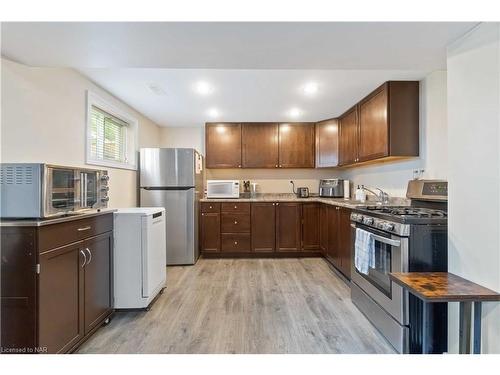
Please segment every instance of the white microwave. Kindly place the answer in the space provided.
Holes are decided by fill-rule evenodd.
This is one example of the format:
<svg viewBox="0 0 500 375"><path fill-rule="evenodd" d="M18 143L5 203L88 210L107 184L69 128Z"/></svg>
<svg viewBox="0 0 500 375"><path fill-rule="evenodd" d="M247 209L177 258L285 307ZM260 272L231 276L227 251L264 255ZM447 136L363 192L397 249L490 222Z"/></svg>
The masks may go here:
<svg viewBox="0 0 500 375"><path fill-rule="evenodd" d="M240 184L238 180L207 180L207 198L239 198Z"/></svg>

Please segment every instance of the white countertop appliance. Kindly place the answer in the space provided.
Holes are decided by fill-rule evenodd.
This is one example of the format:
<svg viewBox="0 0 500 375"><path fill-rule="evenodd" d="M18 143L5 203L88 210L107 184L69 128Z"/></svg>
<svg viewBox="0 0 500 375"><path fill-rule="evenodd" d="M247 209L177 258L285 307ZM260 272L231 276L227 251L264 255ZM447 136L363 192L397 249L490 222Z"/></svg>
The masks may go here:
<svg viewBox="0 0 500 375"><path fill-rule="evenodd" d="M140 309L147 308L150 304L166 285L166 213L164 207L138 207L118 209L114 214L114 236L115 240L114 251L114 309Z"/></svg>
<svg viewBox="0 0 500 375"><path fill-rule="evenodd" d="M239 198L240 188L239 186L240 184L238 180L207 180L207 198Z"/></svg>

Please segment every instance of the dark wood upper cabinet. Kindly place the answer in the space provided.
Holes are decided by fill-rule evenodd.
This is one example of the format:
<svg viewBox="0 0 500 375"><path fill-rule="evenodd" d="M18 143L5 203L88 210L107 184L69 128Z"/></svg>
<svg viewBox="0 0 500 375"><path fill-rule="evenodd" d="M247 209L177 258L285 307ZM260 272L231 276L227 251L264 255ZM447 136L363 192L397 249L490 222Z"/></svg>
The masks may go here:
<svg viewBox="0 0 500 375"><path fill-rule="evenodd" d="M302 203L302 249L306 251L310 250L313 251L317 251L320 247L320 203Z"/></svg>
<svg viewBox="0 0 500 375"><path fill-rule="evenodd" d="M85 281L84 295L85 305L84 317L85 325L85 333L87 333L95 327L111 312L113 304L111 291L112 289L112 252L113 246L112 242L113 238L112 233L109 232L85 241L83 245L84 250L88 257L87 262L84 269L85 273L84 277Z"/></svg>
<svg viewBox="0 0 500 375"><path fill-rule="evenodd" d="M284 123L279 125L279 168L314 168L315 164L315 130L314 123Z"/></svg>
<svg viewBox="0 0 500 375"><path fill-rule="evenodd" d="M84 260L82 242L78 242L42 253L39 258L41 271L39 277L39 346L47 348L47 353L63 353L68 351L84 337Z"/></svg>
<svg viewBox="0 0 500 375"><path fill-rule="evenodd" d="M339 165L347 165L357 162L358 156L359 135L358 134L358 107L355 106L343 114L339 119Z"/></svg>
<svg viewBox="0 0 500 375"><path fill-rule="evenodd" d="M338 148L339 144L338 119L330 119L316 123L316 167L320 168L325 167L337 167L339 160L339 152Z"/></svg>
<svg viewBox="0 0 500 375"><path fill-rule="evenodd" d="M278 144L279 132L279 128L278 124L272 123L246 123L242 125L242 164L243 168L277 168L279 165L279 149Z"/></svg>
<svg viewBox="0 0 500 375"><path fill-rule="evenodd" d="M237 123L207 123L205 129L206 168L241 168L241 124Z"/></svg>
<svg viewBox="0 0 500 375"><path fill-rule="evenodd" d="M358 161L364 161L388 156L389 152L389 145L388 138L389 134L388 123L388 92L386 84L359 103L359 146Z"/></svg>
<svg viewBox="0 0 500 375"><path fill-rule="evenodd" d="M269 203L252 203L251 208L251 246L253 252L274 252L276 244L276 220L275 203Z"/></svg>
<svg viewBox="0 0 500 375"><path fill-rule="evenodd" d="M384 158L415 157L419 155L419 81L389 81L380 86L339 118L339 137L340 165L347 165Z"/></svg>
<svg viewBox="0 0 500 375"><path fill-rule="evenodd" d="M276 251L286 252L287 251L300 251L301 247L301 203L290 203L280 202L275 204L276 210Z"/></svg>

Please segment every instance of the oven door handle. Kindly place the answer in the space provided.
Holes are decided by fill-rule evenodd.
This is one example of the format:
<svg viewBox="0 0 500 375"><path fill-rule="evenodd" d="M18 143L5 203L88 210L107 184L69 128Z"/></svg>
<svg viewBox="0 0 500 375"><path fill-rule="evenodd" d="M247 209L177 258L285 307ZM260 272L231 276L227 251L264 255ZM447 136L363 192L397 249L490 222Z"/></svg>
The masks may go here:
<svg viewBox="0 0 500 375"><path fill-rule="evenodd" d="M382 236L377 235L373 233L369 232L373 237L375 239L380 242L396 247L400 247L401 246L401 242L397 240L393 240ZM356 228L354 229L358 228L353 224L351 222L351 227Z"/></svg>

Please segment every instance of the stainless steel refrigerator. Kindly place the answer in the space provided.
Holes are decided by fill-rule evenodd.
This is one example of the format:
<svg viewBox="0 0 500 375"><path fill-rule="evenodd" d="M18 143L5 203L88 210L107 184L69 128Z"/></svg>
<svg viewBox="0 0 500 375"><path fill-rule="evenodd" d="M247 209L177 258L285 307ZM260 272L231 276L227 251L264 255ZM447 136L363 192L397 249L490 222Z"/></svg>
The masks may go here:
<svg viewBox="0 0 500 375"><path fill-rule="evenodd" d="M149 207L154 206L165 207L166 213L166 237L167 265L178 265L195 264L199 256L198 235L198 223L199 201L203 193L203 174L204 167L203 158L195 149L183 148L141 148L140 153L140 175L139 179L140 199L140 206Z"/></svg>

